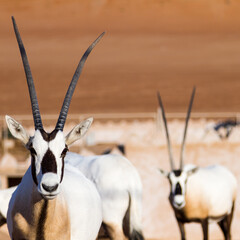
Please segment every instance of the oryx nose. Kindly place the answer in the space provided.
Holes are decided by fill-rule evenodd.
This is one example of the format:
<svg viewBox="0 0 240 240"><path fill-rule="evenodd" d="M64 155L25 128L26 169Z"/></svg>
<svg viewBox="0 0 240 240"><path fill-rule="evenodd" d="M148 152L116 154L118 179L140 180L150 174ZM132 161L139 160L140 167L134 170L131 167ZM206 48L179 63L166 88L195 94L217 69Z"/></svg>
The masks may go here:
<svg viewBox="0 0 240 240"><path fill-rule="evenodd" d="M175 203L178 205L176 206L181 206L183 204L180 202Z"/></svg>
<svg viewBox="0 0 240 240"><path fill-rule="evenodd" d="M50 186L43 184L42 185L43 189L46 191L51 193L51 192L55 191L58 187L59 184L53 185L54 186Z"/></svg>

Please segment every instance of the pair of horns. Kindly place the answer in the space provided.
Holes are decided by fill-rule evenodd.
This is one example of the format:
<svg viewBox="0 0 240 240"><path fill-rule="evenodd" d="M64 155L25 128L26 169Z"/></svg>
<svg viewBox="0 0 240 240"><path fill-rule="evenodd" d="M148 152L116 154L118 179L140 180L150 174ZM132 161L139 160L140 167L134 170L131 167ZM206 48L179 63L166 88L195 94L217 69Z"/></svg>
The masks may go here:
<svg viewBox="0 0 240 240"><path fill-rule="evenodd" d="M162 116L164 123L166 135L168 148L171 170L173 170L175 169L173 157L172 148L169 134L168 129L167 122L166 118L163 104L161 98L159 91L157 94L160 107L161 108ZM187 117L186 117L184 133L181 147L180 158L180 169L183 169L184 162L183 162L186 139L186 136L188 125L189 120L193 103L194 98L196 89L194 86L192 93L189 106L188 108Z"/></svg>
<svg viewBox="0 0 240 240"><path fill-rule="evenodd" d="M34 120L35 130L39 129L43 129L43 127L40 113L38 103L36 92L30 67L25 49L16 23L14 17L12 17L12 20L15 33L19 47L25 72L29 91L32 108L33 118ZM86 60L88 56L97 43L98 43L105 33L104 31L88 48L82 57L78 65L71 82L70 84L63 103L55 129L58 130L63 130L66 120L69 107L75 88L81 73Z"/></svg>

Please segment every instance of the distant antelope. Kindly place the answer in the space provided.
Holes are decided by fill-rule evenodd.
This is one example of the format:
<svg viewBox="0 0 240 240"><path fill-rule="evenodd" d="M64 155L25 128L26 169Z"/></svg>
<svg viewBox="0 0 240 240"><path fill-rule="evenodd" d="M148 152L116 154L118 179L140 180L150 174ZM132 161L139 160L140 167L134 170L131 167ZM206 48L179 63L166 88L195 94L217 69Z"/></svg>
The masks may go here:
<svg viewBox="0 0 240 240"><path fill-rule="evenodd" d="M51 240L55 239L62 240L77 240L81 239L90 240L95 240L97 236L102 220L102 208L99 194L94 184L90 181L78 170L69 164L63 161L68 150L68 146L85 135L92 122L91 118L86 120L75 126L71 132L65 137L63 131L71 99L76 85L85 62L91 51L101 38L103 34L98 37L87 50L84 54L79 63L69 87L55 128L51 133L46 133L43 127L33 80L27 57L17 26L13 17L12 18L13 24L21 55L24 67L28 85L32 108L35 130L34 136L30 136L22 126L11 117L6 116L6 121L9 129L13 136L23 142L31 154L31 164L11 198L7 215L7 223L10 236L12 240Z"/></svg>
<svg viewBox="0 0 240 240"><path fill-rule="evenodd" d="M232 220L237 189L237 183L236 179L231 172L224 167L223 166L215 165L203 168L190 165L184 166L183 156L185 147L185 143L187 128L195 92L195 87L194 89L191 98L186 120L180 158L180 168L176 169L174 165L173 156L164 109L159 92L158 94L158 98L162 113L166 133L169 156L170 159L171 171L167 172L160 170L161 174L168 178L171 188L169 198L170 203L174 211L175 215L181 234L181 239L186 240L185 236L184 223L197 222L201 223L203 232L204 240L208 240L208 223L211 221L216 221L220 227L226 240L231 240L231 233L230 229Z"/></svg>

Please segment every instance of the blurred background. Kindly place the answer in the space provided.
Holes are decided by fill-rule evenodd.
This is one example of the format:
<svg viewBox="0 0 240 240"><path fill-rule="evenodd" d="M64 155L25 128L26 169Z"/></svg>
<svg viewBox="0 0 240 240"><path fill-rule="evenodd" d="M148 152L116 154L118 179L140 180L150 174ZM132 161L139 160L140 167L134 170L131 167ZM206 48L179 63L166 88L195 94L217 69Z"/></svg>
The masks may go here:
<svg viewBox="0 0 240 240"><path fill-rule="evenodd" d="M29 163L28 153L19 142L12 139L6 128L4 117L7 114L14 117L32 133L33 123L27 85L19 51L12 25L11 16L15 17L27 52L32 71L44 125L50 129L55 125L66 91L82 54L96 37L106 30L105 36L89 56L72 99L66 128L66 132L83 118L93 116L95 121L86 138L73 146L72 150L87 155L100 153L119 144L126 146L126 155L138 169L142 178L144 188L143 205L143 217L144 233L147 239L179 239L180 235L174 216L167 199L169 191L168 181L158 174L156 170L159 166L166 170L170 169L161 117L158 111L156 91L160 91L166 110L172 139L175 161L178 161L184 126L184 119L193 86L197 87L192 116L189 126L185 162L205 166L217 163L228 167L240 180L240 130L238 126L240 107L240 2L236 0L60 0L10 0L0 0L0 126L1 130L0 163L1 188L17 184ZM239 239L240 208L238 199L232 227L232 239ZM187 226L187 239L202 239L201 226L196 224L191 224ZM210 225L210 239L223 239L222 234L216 225ZM233 121L232 125L225 125L216 130L217 125L229 120ZM1 228L2 239L8 239L6 227Z"/></svg>

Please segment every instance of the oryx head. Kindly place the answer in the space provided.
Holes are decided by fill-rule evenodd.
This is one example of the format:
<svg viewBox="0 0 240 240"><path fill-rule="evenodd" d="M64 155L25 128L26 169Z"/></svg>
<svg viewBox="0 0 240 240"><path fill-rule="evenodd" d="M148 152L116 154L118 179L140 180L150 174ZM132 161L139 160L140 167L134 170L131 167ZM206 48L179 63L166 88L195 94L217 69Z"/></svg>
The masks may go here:
<svg viewBox="0 0 240 240"><path fill-rule="evenodd" d="M85 135L93 120L93 119L89 118L73 128L67 136L64 136L63 131L71 99L78 80L85 62L92 49L97 44L104 34L101 34L90 46L85 52L78 65L67 92L59 116L55 129L49 133L45 131L43 127L40 113L36 94L33 80L30 68L25 49L20 36L17 26L13 17L12 18L13 24L22 59L25 71L30 97L35 128L35 132L33 136L29 136L27 132L17 121L6 115L6 121L10 131L14 137L22 141L30 152L31 156L31 169L33 181L34 181L40 194L47 199L53 199L60 191L60 185L63 179L64 173L64 158L68 150L68 146Z"/></svg>
<svg viewBox="0 0 240 240"><path fill-rule="evenodd" d="M185 144L187 129L191 111L192 106L195 93L195 88L194 86L190 102L186 119L184 132L182 144L181 149L180 161L180 165L179 169L176 169L174 165L172 150L169 133L168 131L167 122L163 105L159 92L158 95L158 99L162 114L162 117L164 122L167 141L171 169L170 173L165 171L160 169L161 174L168 178L169 181L171 186L170 194L169 198L171 203L174 208L178 209L182 209L185 205L186 184L189 176L194 173L197 169L196 167L188 169L184 169L184 160L183 162L184 154Z"/></svg>

